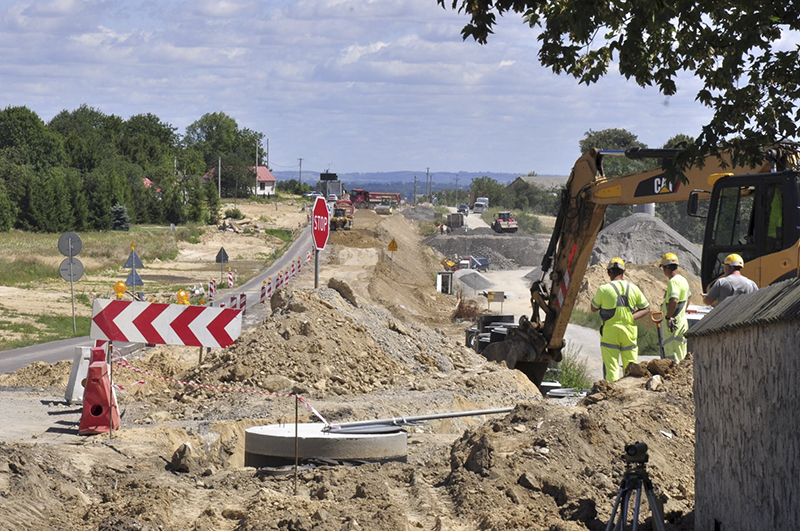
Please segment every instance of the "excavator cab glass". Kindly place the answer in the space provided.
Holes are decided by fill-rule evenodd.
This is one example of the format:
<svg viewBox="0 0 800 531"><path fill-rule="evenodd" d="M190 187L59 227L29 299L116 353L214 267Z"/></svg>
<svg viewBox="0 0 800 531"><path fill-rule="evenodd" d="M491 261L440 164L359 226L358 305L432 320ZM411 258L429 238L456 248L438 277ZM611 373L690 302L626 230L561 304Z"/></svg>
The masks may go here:
<svg viewBox="0 0 800 531"><path fill-rule="evenodd" d="M757 174L729 177L716 183L711 197L709 217L703 249L703 267L701 274L703 285L707 286L716 278L723 274L723 261L731 252L743 256L746 265L743 273L762 287L797 274L796 268L782 270L775 260L753 262L750 268L746 266L754 260L781 252L800 238L800 215L797 208L785 208L789 205L796 205L800 194L800 176L791 170L777 173Z"/></svg>

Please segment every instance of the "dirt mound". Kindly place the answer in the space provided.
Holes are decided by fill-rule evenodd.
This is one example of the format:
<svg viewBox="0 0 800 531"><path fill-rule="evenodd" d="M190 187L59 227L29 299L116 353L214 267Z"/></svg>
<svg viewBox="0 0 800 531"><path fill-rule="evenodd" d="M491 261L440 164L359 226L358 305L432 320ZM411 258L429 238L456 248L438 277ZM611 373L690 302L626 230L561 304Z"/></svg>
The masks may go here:
<svg viewBox="0 0 800 531"><path fill-rule="evenodd" d="M60 387L65 388L68 384L72 365L72 361L62 361L52 364L37 361L11 374L0 375L0 386L27 387L36 387L41 388Z"/></svg>
<svg viewBox="0 0 800 531"><path fill-rule="evenodd" d="M435 217L436 212L433 206L429 204L421 204L404 208L400 213L407 219L415 221L433 221Z"/></svg>
<svg viewBox="0 0 800 531"><path fill-rule="evenodd" d="M664 254L668 252L675 253L679 258L682 268L696 276L700 276L701 250L658 218L640 212L621 219L602 230L598 235L589 265L601 264L606 265L612 257L621 257L626 263L643 264L660 261Z"/></svg>
<svg viewBox="0 0 800 531"><path fill-rule="evenodd" d="M573 408L562 408L544 404L520 405L509 415L468 432L452 448L450 473L446 482L460 513L475 518L483 529L603 529L611 511L623 468L622 456L626 445L638 441L645 442L649 448L650 461L647 467L658 497L664 502L664 516L671 521L686 520L689 527L693 508L694 405L691 393L691 359L687 360L667 382L667 392L647 391L645 378L625 378L614 385L603 381L605 393L594 390L603 399Z"/></svg>

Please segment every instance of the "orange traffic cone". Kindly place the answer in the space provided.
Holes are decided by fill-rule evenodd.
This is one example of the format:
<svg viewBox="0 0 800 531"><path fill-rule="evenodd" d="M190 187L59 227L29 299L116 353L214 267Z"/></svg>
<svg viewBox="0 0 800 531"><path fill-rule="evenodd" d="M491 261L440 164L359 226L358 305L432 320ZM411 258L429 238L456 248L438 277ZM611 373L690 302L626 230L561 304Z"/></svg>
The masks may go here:
<svg viewBox="0 0 800 531"><path fill-rule="evenodd" d="M109 375L109 369L103 348L92 348L92 362L89 367L85 386L82 415L78 434L96 434L105 433L119 428L120 420L116 398L112 391Z"/></svg>

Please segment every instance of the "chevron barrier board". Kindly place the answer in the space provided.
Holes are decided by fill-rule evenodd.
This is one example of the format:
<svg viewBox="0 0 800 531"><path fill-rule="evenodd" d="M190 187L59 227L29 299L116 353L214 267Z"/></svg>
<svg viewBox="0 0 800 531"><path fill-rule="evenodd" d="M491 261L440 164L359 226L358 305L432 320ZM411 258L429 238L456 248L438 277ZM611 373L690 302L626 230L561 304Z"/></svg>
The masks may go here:
<svg viewBox="0 0 800 531"><path fill-rule="evenodd" d="M213 347L226 347L234 343L241 333L242 317L240 310L224 308L100 299L94 299L90 338L137 343Z"/></svg>

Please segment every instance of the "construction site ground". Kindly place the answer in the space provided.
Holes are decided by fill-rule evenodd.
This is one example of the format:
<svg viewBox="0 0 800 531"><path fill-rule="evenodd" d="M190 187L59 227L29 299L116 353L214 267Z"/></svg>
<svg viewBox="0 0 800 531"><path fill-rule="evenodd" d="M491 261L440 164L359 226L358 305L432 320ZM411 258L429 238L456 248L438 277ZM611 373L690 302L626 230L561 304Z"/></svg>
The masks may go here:
<svg viewBox="0 0 800 531"><path fill-rule="evenodd" d="M244 331L234 346L199 357L198 348L160 346L130 356L130 363L148 374L115 365L113 369L123 426L112 435L78 436L81 408L63 401L72 363L34 364L0 378L0 529L356 530L433 529L441 530L526 529L558 530L605 529L624 468L624 445L643 440L651 448L648 468L670 529L691 529L694 492L694 412L691 356L678 367L662 361L645 362L639 373L612 384L598 381L585 399L546 400L520 372L486 361L463 344L468 321L452 319L457 298L435 292L435 280L443 254L423 242L414 219L357 210L352 231L334 231L321 257L320 288L315 290L311 266L250 317L258 324ZM297 401L291 395L298 394L330 423L508 407L513 413L444 419L408 428L408 454L402 461L300 469L298 476L244 467L244 430L254 425L294 423ZM517 295L502 310L517 314L529 312L524 275L538 265L536 261L489 273L490 281ZM654 304L662 299L665 282L653 264L642 264L636 280ZM589 293L605 272L590 269L579 304L586 308ZM300 422L320 421L309 409L299 406ZM487 301L466 288L461 295L483 306ZM496 235L526 241L524 235ZM262 390L257 394L222 389ZM386 250L393 238L399 251ZM226 245L239 235L226 235Z"/></svg>

